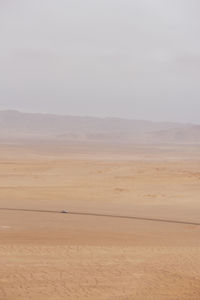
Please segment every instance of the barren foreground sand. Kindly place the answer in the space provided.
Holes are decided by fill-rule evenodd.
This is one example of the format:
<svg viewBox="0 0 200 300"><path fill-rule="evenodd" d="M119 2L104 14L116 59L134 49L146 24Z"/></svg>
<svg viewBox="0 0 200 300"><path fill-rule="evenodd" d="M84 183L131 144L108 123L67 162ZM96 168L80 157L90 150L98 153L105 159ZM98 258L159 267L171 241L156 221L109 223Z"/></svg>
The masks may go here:
<svg viewBox="0 0 200 300"><path fill-rule="evenodd" d="M19 211L23 209L59 210L66 209L71 211L177 220L200 223L200 160L198 147L126 147L87 145L56 146L50 145L0 145L0 293L0 300L36 300L83 299L166 300L200 300L200 226L195 225L128 219L43 212ZM3 210L3 208L12 208L20 210Z"/></svg>

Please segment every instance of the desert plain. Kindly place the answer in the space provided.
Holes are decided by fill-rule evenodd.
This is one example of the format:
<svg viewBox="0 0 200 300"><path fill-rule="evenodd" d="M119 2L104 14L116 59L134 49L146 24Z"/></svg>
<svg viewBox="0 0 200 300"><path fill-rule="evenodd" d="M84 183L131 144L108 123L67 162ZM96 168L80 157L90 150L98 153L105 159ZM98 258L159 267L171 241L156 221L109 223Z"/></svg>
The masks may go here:
<svg viewBox="0 0 200 300"><path fill-rule="evenodd" d="M140 145L83 144L79 143L63 144L31 142L30 143L12 144L6 143L0 145L0 300L58 300L63 299L102 300L200 300L200 224L200 151L200 146ZM63 214L59 212L64 209L80 214ZM121 218L114 216L131 216L139 219ZM184 221L182 223L173 223L166 220Z"/></svg>

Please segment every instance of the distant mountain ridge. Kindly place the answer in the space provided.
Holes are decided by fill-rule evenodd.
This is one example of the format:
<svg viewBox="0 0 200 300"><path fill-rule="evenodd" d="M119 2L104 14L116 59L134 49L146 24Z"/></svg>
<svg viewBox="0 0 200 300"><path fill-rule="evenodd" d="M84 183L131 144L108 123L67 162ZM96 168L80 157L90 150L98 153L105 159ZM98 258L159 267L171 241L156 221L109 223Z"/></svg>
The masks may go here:
<svg viewBox="0 0 200 300"><path fill-rule="evenodd" d="M77 116L67 116L49 114L31 113L24 113L12 110L7 110L5 111L0 111L0 139L15 139L19 138L30 139L35 139L40 138L61 140L94 141L116 142L143 143L200 143L200 125L163 122L157 122L137 120L114 118L81 117Z"/></svg>

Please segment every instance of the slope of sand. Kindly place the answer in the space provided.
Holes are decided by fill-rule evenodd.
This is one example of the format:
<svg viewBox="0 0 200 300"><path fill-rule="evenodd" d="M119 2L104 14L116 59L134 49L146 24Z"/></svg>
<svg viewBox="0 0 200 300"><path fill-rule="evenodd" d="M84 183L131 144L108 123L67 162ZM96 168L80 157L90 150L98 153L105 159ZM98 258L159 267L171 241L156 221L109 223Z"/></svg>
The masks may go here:
<svg viewBox="0 0 200 300"><path fill-rule="evenodd" d="M200 226L192 225L103 217L52 213L0 210L0 300L24 300L95 299L166 300L200 300ZM199 147L155 147L123 146L119 147L76 145L0 145L0 208L59 210L66 209L70 211L180 220L200 223L200 194Z"/></svg>

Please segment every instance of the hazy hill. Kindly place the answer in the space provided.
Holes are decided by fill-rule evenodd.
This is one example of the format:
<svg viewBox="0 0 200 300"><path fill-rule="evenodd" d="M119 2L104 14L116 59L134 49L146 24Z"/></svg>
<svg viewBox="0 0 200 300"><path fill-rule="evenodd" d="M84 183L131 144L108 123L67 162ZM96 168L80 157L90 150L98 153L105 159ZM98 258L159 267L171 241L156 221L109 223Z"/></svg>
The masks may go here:
<svg viewBox="0 0 200 300"><path fill-rule="evenodd" d="M80 117L76 116L64 116L47 114L27 113L23 113L16 111L9 110L7 111L0 111L0 135L1 139L27 138L31 139L46 138L61 140L87 140L125 142L140 142L151 143L155 142L170 143L200 143L200 125L182 124L177 123L157 122L111 118Z"/></svg>

